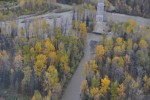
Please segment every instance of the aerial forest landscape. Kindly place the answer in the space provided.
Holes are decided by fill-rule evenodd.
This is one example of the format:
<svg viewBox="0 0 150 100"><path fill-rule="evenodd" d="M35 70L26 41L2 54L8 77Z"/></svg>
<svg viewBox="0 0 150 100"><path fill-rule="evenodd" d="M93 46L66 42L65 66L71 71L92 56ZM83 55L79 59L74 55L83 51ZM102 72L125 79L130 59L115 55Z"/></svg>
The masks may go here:
<svg viewBox="0 0 150 100"><path fill-rule="evenodd" d="M150 100L150 0L0 0L0 100Z"/></svg>

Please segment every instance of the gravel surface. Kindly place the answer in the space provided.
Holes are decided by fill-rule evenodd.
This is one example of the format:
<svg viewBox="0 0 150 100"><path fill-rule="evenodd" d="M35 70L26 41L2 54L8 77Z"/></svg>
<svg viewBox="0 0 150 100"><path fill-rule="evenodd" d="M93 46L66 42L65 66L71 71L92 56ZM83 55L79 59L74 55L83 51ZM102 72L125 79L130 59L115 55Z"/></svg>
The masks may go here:
<svg viewBox="0 0 150 100"><path fill-rule="evenodd" d="M113 13L106 12L105 14L107 15L105 15L107 20L109 21L120 22L118 23L123 22L129 22L130 19L134 19L138 25L142 27L143 26L149 26L150 28L150 19L136 16L132 16L123 14Z"/></svg>
<svg viewBox="0 0 150 100"><path fill-rule="evenodd" d="M87 42L86 47L84 53L85 51L85 54L80 63L79 64L79 65L76 71L67 87L64 93L64 95L63 95L61 100L80 100L80 87L81 83L85 80L85 77L83 75L83 67L86 62L90 60L93 55L93 51L92 53L93 50L91 50L91 46L90 45L92 41L97 41L97 42L101 40L102 38L102 36L101 35L89 33L87 38Z"/></svg>

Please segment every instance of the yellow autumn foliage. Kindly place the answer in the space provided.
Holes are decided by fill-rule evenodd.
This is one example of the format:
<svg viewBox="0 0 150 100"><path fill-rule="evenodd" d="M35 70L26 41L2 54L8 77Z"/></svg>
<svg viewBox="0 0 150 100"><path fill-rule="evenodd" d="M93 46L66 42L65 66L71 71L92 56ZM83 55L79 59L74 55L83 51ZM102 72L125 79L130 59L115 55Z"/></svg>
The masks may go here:
<svg viewBox="0 0 150 100"><path fill-rule="evenodd" d="M117 38L116 42L117 46L121 46L123 44L123 40L120 36L119 38Z"/></svg>
<svg viewBox="0 0 150 100"><path fill-rule="evenodd" d="M120 84L118 88L117 89L120 97L121 95L121 97L125 96L125 88L124 84Z"/></svg>
<svg viewBox="0 0 150 100"><path fill-rule="evenodd" d="M38 77L40 77L44 69L46 68L47 58L45 55L41 54L39 54L38 56L37 54L35 65L34 64L35 71Z"/></svg>
<svg viewBox="0 0 150 100"><path fill-rule="evenodd" d="M115 56L112 60L112 62L118 65L118 67L124 67L124 59L121 57Z"/></svg>
<svg viewBox="0 0 150 100"><path fill-rule="evenodd" d="M90 94L93 98L94 96L94 100L99 100L100 94L99 89L94 87L90 89Z"/></svg>
<svg viewBox="0 0 150 100"><path fill-rule="evenodd" d="M42 46L41 42L37 42L35 46L35 50L37 53L41 53L42 51Z"/></svg>
<svg viewBox="0 0 150 100"><path fill-rule="evenodd" d="M87 35L86 23L80 23L80 34L83 39L85 39Z"/></svg>
<svg viewBox="0 0 150 100"><path fill-rule="evenodd" d="M88 89L88 85L87 80L84 80L81 85L80 88L80 93L85 90Z"/></svg>
<svg viewBox="0 0 150 100"><path fill-rule="evenodd" d="M96 60L91 60L90 63L91 69L94 71L96 71L98 67L95 61Z"/></svg>
<svg viewBox="0 0 150 100"><path fill-rule="evenodd" d="M140 48L146 49L148 47L148 43L144 40L142 40L144 39L140 40L139 45Z"/></svg>
<svg viewBox="0 0 150 100"><path fill-rule="evenodd" d="M102 80L101 78L101 90L100 91L105 95L109 89L110 81L108 77L109 76L105 76Z"/></svg>
<svg viewBox="0 0 150 100"><path fill-rule="evenodd" d="M103 46L102 45L98 45L96 48L96 57L98 60L102 60L103 55L105 54L105 50Z"/></svg>

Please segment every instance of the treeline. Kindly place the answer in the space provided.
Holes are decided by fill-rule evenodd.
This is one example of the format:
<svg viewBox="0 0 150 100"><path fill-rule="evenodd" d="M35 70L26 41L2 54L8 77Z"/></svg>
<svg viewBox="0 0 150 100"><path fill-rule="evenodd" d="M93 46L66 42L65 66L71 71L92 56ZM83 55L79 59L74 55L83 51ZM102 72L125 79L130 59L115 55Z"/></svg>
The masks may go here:
<svg viewBox="0 0 150 100"><path fill-rule="evenodd" d="M70 4L77 3L78 4L83 3L84 0L57 0L58 2L63 3Z"/></svg>
<svg viewBox="0 0 150 100"><path fill-rule="evenodd" d="M114 12L126 14L137 16L141 16L143 17L150 18L150 9L149 0L104 0L105 2L105 9L109 11L110 10L108 10L111 5L112 4L115 8L115 10L113 9ZM70 4L77 3L75 4L80 4L85 3L94 4L96 9L97 3L98 0L57 0L58 2Z"/></svg>
<svg viewBox="0 0 150 100"><path fill-rule="evenodd" d="M115 10L116 12L121 13L132 15L146 17L146 18L150 18L150 3L149 5L150 1L148 0L107 0L110 2L114 5L116 9Z"/></svg>
<svg viewBox="0 0 150 100"><path fill-rule="evenodd" d="M119 25L117 24L111 24L110 26L113 33L114 34L112 38L108 38L104 35L102 40L95 50L95 55L90 61L85 64L84 69L84 74L86 77L81 86L81 96L82 100L101 100L99 99L106 100L129 100L127 99L136 100L146 100L150 92L150 32L150 28L142 28L138 27L134 21L135 20L130 20L130 22Z"/></svg>
<svg viewBox="0 0 150 100"><path fill-rule="evenodd" d="M18 2L20 5L22 9L34 9L38 7L38 8L42 9L42 7L51 8L55 6L54 4L56 3L56 0L18 0Z"/></svg>
<svg viewBox="0 0 150 100"><path fill-rule="evenodd" d="M12 5L10 5L9 2L6 2L2 4L5 7L2 9L0 9L0 20L11 20L17 18L19 16L25 15L36 14L36 15L45 13L49 11L51 11L60 7L56 6L56 0L18 0Z"/></svg>
<svg viewBox="0 0 150 100"><path fill-rule="evenodd" d="M6 2L10 1L8 2L12 1L10 2L14 1L18 1L16 0L0 0L1 1L8 1Z"/></svg>

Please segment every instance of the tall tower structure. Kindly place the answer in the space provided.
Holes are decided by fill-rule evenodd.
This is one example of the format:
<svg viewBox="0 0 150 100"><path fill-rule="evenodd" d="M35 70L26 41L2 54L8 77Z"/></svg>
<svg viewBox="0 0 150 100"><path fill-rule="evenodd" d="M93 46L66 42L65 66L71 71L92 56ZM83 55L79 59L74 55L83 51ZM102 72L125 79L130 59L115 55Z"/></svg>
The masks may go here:
<svg viewBox="0 0 150 100"><path fill-rule="evenodd" d="M104 5L104 0L98 0L97 10L96 17L96 21L95 26L93 32L98 34L102 34L105 33L106 29L106 23L104 21L104 12L105 14Z"/></svg>
<svg viewBox="0 0 150 100"><path fill-rule="evenodd" d="M97 23L105 21L104 20L104 0L98 0L97 12L96 17L96 21Z"/></svg>

